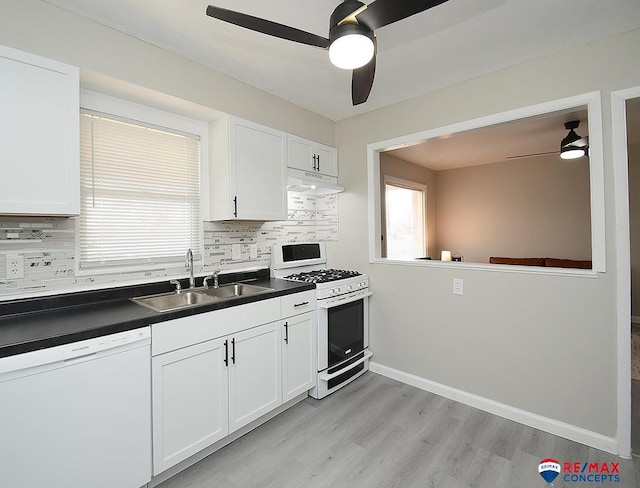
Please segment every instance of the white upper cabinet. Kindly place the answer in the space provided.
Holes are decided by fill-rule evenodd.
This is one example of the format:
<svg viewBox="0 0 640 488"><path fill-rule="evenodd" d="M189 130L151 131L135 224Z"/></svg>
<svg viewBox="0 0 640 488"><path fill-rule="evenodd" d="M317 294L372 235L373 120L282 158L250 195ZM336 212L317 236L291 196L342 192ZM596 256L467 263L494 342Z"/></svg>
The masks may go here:
<svg viewBox="0 0 640 488"><path fill-rule="evenodd" d="M79 214L79 77L77 68L44 58L5 47L0 45L0 161L2 172L0 180L0 215L32 215L67 216Z"/></svg>
<svg viewBox="0 0 640 488"><path fill-rule="evenodd" d="M338 164L337 151L335 148L318 143L292 135L287 135L287 167L336 177L338 176Z"/></svg>
<svg viewBox="0 0 640 488"><path fill-rule="evenodd" d="M266 221L287 219L286 141L286 136L283 132L231 116L224 116L211 123L210 143L209 186L208 204L205 213L208 220L257 220Z"/></svg>

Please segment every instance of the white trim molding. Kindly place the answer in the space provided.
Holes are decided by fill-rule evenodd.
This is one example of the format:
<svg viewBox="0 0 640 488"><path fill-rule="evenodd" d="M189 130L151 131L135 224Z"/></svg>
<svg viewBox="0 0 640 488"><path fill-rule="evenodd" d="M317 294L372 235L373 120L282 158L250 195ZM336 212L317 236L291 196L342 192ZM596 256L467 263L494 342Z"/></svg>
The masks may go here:
<svg viewBox="0 0 640 488"><path fill-rule="evenodd" d="M616 439L573 425L562 422L505 404L464 391L374 362L370 362L369 367L370 371L415 387L450 399L510 420L604 451L614 454L618 454L618 443Z"/></svg>
<svg viewBox="0 0 640 488"><path fill-rule="evenodd" d="M587 107L588 113L589 139L590 197L591 213L592 269L582 276L593 275L606 272L605 222L604 168L603 134L601 92L595 91L494 114L373 143L367 145L369 257L369 263L383 263L387 260L381 257L380 231L381 227L380 194L380 152L406 147L431 139L559 111L581 107ZM430 267L444 265L434 261L412 261L410 265ZM545 270L545 274L562 275L568 273L566 269ZM445 266L465 269L470 263L444 263ZM506 271L508 266L486 265L495 271Z"/></svg>
<svg viewBox="0 0 640 488"><path fill-rule="evenodd" d="M616 294L618 366L617 389L618 418L617 425L617 433L620 455L626 458L631 457L631 324L633 319L631 315L631 275L628 166L626 107L626 100L640 97L640 86L611 93L611 108L614 199L615 204Z"/></svg>

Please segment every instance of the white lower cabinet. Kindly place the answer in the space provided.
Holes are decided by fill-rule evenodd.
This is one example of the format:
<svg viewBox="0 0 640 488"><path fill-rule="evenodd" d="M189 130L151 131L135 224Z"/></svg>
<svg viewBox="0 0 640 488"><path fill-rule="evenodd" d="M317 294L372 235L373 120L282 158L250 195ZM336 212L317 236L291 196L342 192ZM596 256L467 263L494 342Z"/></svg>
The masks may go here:
<svg viewBox="0 0 640 488"><path fill-rule="evenodd" d="M153 464L153 472L155 476L256 420L315 386L316 349L315 295L313 291L305 292L195 315L159 323L152 325Z"/></svg>
<svg viewBox="0 0 640 488"><path fill-rule="evenodd" d="M229 338L230 349L229 372L229 433L233 432L281 405L282 401L281 351L279 322L275 322L240 332Z"/></svg>
<svg viewBox="0 0 640 488"><path fill-rule="evenodd" d="M308 312L293 317L289 317L282 321L283 331L282 365L283 383L283 401L286 402L316 386L316 325L315 312Z"/></svg>
<svg viewBox="0 0 640 488"><path fill-rule="evenodd" d="M153 471L155 475L196 453L228 435L228 372L224 363L225 355L224 338L220 338L153 357L152 362L153 434Z"/></svg>

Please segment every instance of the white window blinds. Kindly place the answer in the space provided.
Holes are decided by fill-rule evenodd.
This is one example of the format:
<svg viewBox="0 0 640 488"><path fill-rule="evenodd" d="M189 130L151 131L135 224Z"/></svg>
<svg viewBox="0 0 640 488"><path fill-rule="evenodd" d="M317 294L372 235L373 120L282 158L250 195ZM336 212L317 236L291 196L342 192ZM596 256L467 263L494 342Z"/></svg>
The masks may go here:
<svg viewBox="0 0 640 488"><path fill-rule="evenodd" d="M182 261L187 249L192 249L195 255L199 253L201 236L200 195L200 142L198 137L95 113L83 112L81 116L81 208L79 241L81 269L110 266L135 265Z"/></svg>

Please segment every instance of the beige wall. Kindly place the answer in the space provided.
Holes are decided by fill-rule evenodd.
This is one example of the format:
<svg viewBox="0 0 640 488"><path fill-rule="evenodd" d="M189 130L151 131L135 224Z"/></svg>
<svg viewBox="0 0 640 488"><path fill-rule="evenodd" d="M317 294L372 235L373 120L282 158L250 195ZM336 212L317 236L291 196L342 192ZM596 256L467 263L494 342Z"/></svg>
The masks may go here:
<svg viewBox="0 0 640 488"><path fill-rule="evenodd" d="M328 246L331 266L356 268L369 274L373 295L370 300L370 342L376 363L506 405L609 437L617 436L617 396L616 293L613 164L611 153L610 91L640 85L640 31L635 31L473 79L421 97L337 123L341 182L347 190L340 197L339 241ZM606 250L607 272L588 277L478 270L472 268L370 264L368 254L367 144L595 90L602 91L604 121ZM464 296L452 295L452 278L464 279ZM580 59L567 72L566 59Z"/></svg>
<svg viewBox="0 0 640 488"><path fill-rule="evenodd" d="M556 155L441 171L437 171L437 206L438 246L461 254L467 262L488 263L491 256L515 257L550 257L583 260L591 260L591 241L589 175L588 158L569 161L562 160Z"/></svg>
<svg viewBox="0 0 640 488"><path fill-rule="evenodd" d="M581 260L591 260L591 238L589 176L588 158L569 161L560 160L557 155L532 158L447 170L436 171L381 153L380 160L381 229L385 228L384 176L388 175L427 185L427 228L429 255L437 260L442 248L461 254L466 262L489 263L489 256L518 257L552 257Z"/></svg>
<svg viewBox="0 0 640 488"><path fill-rule="evenodd" d="M628 150L629 178L629 203L630 223L631 255L632 305L631 315L634 317L640 317L640 144L634 144L629 146Z"/></svg>
<svg viewBox="0 0 640 488"><path fill-rule="evenodd" d="M186 59L41 1L37 0L2 0L0 4L0 44L54 59L105 75L243 118L323 143L335 146L335 122L260 91Z"/></svg>
<svg viewBox="0 0 640 488"><path fill-rule="evenodd" d="M427 168L402 160L388 154L381 153L380 158L380 174L381 216L382 223L381 228L384 236L386 225L386 216L385 211L386 205L385 198L384 177L389 176L419 183L427 187L426 217L427 223L427 244L428 254L432 257L436 257L437 245L437 229L436 224L437 220L436 193L437 195L436 180L436 172ZM383 256L386 255L385 251L384 240L383 243Z"/></svg>

